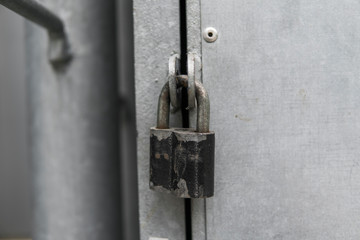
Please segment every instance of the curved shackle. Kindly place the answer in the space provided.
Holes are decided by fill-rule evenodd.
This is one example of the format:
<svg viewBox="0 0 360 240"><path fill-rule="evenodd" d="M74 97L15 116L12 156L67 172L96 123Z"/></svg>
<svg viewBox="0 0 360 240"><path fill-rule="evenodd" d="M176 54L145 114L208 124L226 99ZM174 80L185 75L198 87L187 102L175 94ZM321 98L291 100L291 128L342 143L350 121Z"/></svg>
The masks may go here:
<svg viewBox="0 0 360 240"><path fill-rule="evenodd" d="M209 132L210 112L210 103L209 98L207 92L201 83L195 80L195 95L197 103L197 122L196 131L200 133L205 133ZM161 91L159 98L158 104L157 123L157 128L162 129L169 129L170 105L170 95L169 82L166 82Z"/></svg>

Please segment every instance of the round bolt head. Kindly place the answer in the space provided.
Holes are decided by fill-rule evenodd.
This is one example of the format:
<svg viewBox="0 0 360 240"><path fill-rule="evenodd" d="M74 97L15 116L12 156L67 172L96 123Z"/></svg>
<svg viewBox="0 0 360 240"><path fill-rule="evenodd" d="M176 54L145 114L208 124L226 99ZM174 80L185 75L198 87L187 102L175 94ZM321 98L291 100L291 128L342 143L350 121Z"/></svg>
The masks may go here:
<svg viewBox="0 0 360 240"><path fill-rule="evenodd" d="M216 29L212 27L208 27L208 29L207 27L203 33L203 37L205 41L211 43L211 42L215 42L216 41L218 37L218 33Z"/></svg>

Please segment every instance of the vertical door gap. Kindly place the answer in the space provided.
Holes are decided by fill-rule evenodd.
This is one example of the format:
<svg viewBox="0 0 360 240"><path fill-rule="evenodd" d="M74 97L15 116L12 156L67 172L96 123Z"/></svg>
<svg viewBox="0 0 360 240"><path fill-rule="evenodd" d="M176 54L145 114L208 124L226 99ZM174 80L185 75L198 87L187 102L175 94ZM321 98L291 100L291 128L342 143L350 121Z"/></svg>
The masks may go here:
<svg viewBox="0 0 360 240"><path fill-rule="evenodd" d="M187 40L186 7L186 0L180 0L180 50L181 48L180 56L181 60L180 61L180 74L187 74ZM186 240L192 240L191 205L191 199L184 199L185 219L185 232ZM187 110L188 102L187 92L186 89L182 89L182 102L181 106L182 118L182 124L184 128L189 128L189 111Z"/></svg>

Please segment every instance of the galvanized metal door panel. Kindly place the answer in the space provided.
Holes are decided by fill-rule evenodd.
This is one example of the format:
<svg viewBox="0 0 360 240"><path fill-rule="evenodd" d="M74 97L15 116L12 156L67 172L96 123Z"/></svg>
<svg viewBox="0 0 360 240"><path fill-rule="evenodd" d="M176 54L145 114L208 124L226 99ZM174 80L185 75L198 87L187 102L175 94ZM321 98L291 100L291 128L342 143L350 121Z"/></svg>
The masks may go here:
<svg viewBox="0 0 360 240"><path fill-rule="evenodd" d="M175 53L179 53L180 46L179 9L179 3L177 0L167 1L168 0L152 1L134 0L135 60L136 113L137 121L137 128L138 138L137 142L139 201L140 227L141 240L148 240L152 237L156 237L167 238L173 240L180 240L185 239L185 229L184 200L175 198L167 194L155 192L149 189L149 151L150 127L156 125L156 117L158 97L163 86L167 80L168 60L171 54ZM181 117L178 113L176 117L171 116L171 121L173 126L180 126Z"/></svg>
<svg viewBox="0 0 360 240"><path fill-rule="evenodd" d="M252 0L203 0L201 4L202 30L210 26L218 29L219 37L215 43L202 43L204 85L208 89L211 101L211 129L216 132L215 197L206 200L206 233L208 240L233 239L360 239L360 93L360 2L352 0L312 0L292 1L274 0L270 1Z"/></svg>

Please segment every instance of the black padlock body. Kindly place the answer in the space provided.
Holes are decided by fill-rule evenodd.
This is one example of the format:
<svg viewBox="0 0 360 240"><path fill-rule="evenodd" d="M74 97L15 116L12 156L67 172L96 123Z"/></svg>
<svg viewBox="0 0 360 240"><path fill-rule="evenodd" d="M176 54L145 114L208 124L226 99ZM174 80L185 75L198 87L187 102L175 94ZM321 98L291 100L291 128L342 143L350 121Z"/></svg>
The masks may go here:
<svg viewBox="0 0 360 240"><path fill-rule="evenodd" d="M191 129L161 129L151 128L150 149L150 187L155 190L160 191L166 191L171 193L178 197L187 198L203 198L213 196L214 192L214 153L215 135L213 132L205 133L198 133Z"/></svg>
<svg viewBox="0 0 360 240"><path fill-rule="evenodd" d="M150 188L156 191L160 191L169 192L173 189L173 177L175 173L173 167L173 132L169 129L163 129L151 128L150 133Z"/></svg>
<svg viewBox="0 0 360 240"><path fill-rule="evenodd" d="M176 185L174 189L174 193L177 197L190 198L201 198L214 196L214 156L215 136L214 132L204 133L199 133L189 129L176 129L174 132L176 142L173 149L174 158L174 167L175 173L174 178Z"/></svg>

